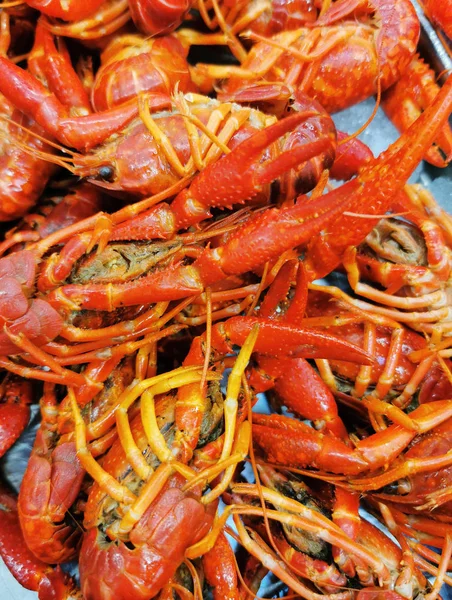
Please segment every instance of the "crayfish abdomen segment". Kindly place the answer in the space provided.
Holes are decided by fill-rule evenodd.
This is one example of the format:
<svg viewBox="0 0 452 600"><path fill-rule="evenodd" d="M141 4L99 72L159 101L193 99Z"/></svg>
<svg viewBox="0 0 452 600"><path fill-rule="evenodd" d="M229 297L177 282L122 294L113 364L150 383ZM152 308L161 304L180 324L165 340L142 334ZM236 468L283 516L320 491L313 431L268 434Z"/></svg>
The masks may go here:
<svg viewBox="0 0 452 600"><path fill-rule="evenodd" d="M94 252L81 260L71 275L71 281L76 284L97 283L118 283L134 279L146 273L161 261L169 257L176 250L182 246L180 242L161 244L155 243L151 244L130 242L128 243L116 243L110 244L100 253Z"/></svg>
<svg viewBox="0 0 452 600"><path fill-rule="evenodd" d="M388 260L397 263L427 266L427 248L423 237L417 228L413 225L409 223L395 218L381 220L374 229L369 234L361 246L364 251L369 250L382 260Z"/></svg>
<svg viewBox="0 0 452 600"><path fill-rule="evenodd" d="M19 514L22 531L28 547L40 559L51 564L65 562L71 559L76 555L80 533L78 529L74 529L73 522L68 526L65 519L67 512L75 501L80 489L84 475L84 471L76 457L75 443L67 442L57 446L48 456L39 455L35 452L30 459L23 480L19 497ZM41 444L42 432L38 431L37 442Z"/></svg>
<svg viewBox="0 0 452 600"><path fill-rule="evenodd" d="M181 479L175 476L168 483L134 528L130 535L130 541L126 544L120 541L109 542L103 533L96 528L91 529L85 534L81 550L80 571L82 590L86 598L108 600L119 597L125 600L147 600L157 594L173 575L183 561L186 548L200 540L210 528L213 520L210 509L206 509L194 496L181 491Z"/></svg>

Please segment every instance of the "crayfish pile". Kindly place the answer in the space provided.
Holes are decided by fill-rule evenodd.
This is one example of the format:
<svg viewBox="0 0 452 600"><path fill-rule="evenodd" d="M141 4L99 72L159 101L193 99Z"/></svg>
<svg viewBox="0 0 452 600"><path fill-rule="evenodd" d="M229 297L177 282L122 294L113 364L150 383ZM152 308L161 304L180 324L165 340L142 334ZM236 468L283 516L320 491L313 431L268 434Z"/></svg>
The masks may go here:
<svg viewBox="0 0 452 600"><path fill-rule="evenodd" d="M14 445L30 420L30 405L38 403L41 420L17 499L5 480L0 486L0 555L17 580L44 600L80 599L91 600L250 600L261 596L333 600L436 600L442 586L452 584L452 304L452 219L424 187L406 182L423 159L444 169L452 157L452 75L440 86L433 72L417 53L420 25L410 0L181 0L170 3L160 0L28 0L0 5L0 216L5 232L0 243L0 453L10 465ZM401 134L378 158L356 136L361 131L338 132L330 114L375 96ZM79 561L74 579L63 569L75 559Z"/></svg>

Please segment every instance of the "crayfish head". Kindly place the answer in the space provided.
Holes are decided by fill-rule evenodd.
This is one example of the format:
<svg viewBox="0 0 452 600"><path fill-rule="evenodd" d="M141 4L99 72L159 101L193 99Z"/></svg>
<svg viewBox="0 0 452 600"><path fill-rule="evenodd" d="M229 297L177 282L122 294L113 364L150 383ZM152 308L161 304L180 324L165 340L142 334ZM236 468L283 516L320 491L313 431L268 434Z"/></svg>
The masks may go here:
<svg viewBox="0 0 452 600"><path fill-rule="evenodd" d="M165 156L159 149L158 143L140 120L134 120L118 134L111 137L88 153L74 156L73 162L75 175L88 178L93 184L109 191L120 192L138 197L144 197L161 192L177 182L179 178L168 164ZM190 157L190 150L184 136L179 135L176 141L171 140L174 147L183 146L181 153L184 162ZM170 119L165 124L165 131L180 129L180 124Z"/></svg>

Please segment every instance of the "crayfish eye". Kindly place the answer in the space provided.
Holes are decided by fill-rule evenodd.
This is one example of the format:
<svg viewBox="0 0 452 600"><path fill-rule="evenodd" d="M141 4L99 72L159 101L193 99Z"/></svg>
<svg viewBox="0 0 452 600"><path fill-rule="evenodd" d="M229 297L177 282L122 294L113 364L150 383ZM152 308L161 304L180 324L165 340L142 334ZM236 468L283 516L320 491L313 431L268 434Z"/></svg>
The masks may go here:
<svg viewBox="0 0 452 600"><path fill-rule="evenodd" d="M101 168L100 166L98 173L98 177L103 180L109 182L113 181L115 173L114 168L111 166L102 166Z"/></svg>

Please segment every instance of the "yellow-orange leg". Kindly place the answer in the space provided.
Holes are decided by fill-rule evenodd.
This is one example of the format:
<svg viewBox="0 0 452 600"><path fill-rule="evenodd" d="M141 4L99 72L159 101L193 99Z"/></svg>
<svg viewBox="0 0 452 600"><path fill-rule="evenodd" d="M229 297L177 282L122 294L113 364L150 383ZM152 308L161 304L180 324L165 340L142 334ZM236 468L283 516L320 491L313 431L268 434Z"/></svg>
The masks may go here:
<svg viewBox="0 0 452 600"><path fill-rule="evenodd" d="M126 321L102 328L88 330L68 325L64 326L60 336L71 342L89 342L101 340L118 338L125 341L141 335L148 333L164 324L160 319L169 315L172 319L176 313L172 310L166 312L170 302L158 302L151 309L133 320ZM187 300L182 303L179 303L176 308L180 311L185 307Z"/></svg>
<svg viewBox="0 0 452 600"><path fill-rule="evenodd" d="M395 507L391 505L391 510L399 526L404 527L404 531L410 536L418 539L438 548L442 547L444 535L448 534L452 535L452 524L445 523L434 519L424 515L418 515L402 512L399 507ZM419 533L422 535L417 535Z"/></svg>
<svg viewBox="0 0 452 600"><path fill-rule="evenodd" d="M416 425L409 416L397 407L382 401L392 387L402 350L404 330L401 327L393 329L388 353L383 371L378 380L377 385L374 391L361 400L369 410L377 415L386 415L394 422L399 424L409 429L416 430Z"/></svg>
<svg viewBox="0 0 452 600"><path fill-rule="evenodd" d="M142 379L154 377L157 373L157 346L156 342L152 342L138 351L136 359L136 379Z"/></svg>
<svg viewBox="0 0 452 600"><path fill-rule="evenodd" d="M369 566L377 575L381 585L388 581L389 575L387 567L370 551L348 537L338 526L315 510L309 508L294 500L264 486L259 490L255 484L234 484L232 487L234 492L255 497L262 497L278 508L278 511L266 510L269 517L312 533L327 542L340 547L352 555L361 562ZM241 506L240 509L247 514L261 514L263 509L249 506L245 507Z"/></svg>
<svg viewBox="0 0 452 600"><path fill-rule="evenodd" d="M96 439L106 434L110 428L115 424L115 413L122 402L130 402L130 405L141 396L144 391L150 386L159 382L167 378L167 374L165 373L143 381L134 381L119 397L116 402L111 406L110 410L102 415L98 419L86 425L87 438L90 440ZM200 366L193 366L189 367L181 367L172 371L173 376L181 372L186 372L200 370ZM128 400L129 396L134 399Z"/></svg>
<svg viewBox="0 0 452 600"><path fill-rule="evenodd" d="M246 549L251 554L259 560L294 592L307 600L319 600L325 596L314 592L288 571L284 563L263 541L257 534L253 532L252 537L243 524L238 515L234 515L234 522L239 536L240 542ZM353 593L349 591L329 595L330 600L351 600Z"/></svg>
<svg viewBox="0 0 452 600"><path fill-rule="evenodd" d="M89 383L84 375L65 369L51 356L31 342L23 333L13 334L5 324L2 329L16 346L28 354L37 364L45 366L59 378L59 383L78 386ZM23 377L28 377L24 373Z"/></svg>
<svg viewBox="0 0 452 600"><path fill-rule="evenodd" d="M399 408L404 409L407 407L422 381L427 374L435 360L435 355L428 356L421 361L401 394L393 400L393 404Z"/></svg>
<svg viewBox="0 0 452 600"><path fill-rule="evenodd" d="M100 38L115 32L129 21L131 17L128 8L128 0L107 0L99 11L87 18L74 23L60 24L49 24L49 28L53 34L62 36L88 40Z"/></svg>
<svg viewBox="0 0 452 600"><path fill-rule="evenodd" d="M372 366L363 365L361 366L355 382L354 391L354 395L357 397L362 397L368 388L371 378ZM376 338L376 328L374 323L366 322L364 326L364 348L371 356L375 356Z"/></svg>
<svg viewBox="0 0 452 600"><path fill-rule="evenodd" d="M237 417L238 405L238 398L240 391L241 383L241 379L247 365L256 342L259 331L259 324L254 324L242 347L232 370L229 376L226 397L224 404L225 435L223 448L220 460L224 460L230 455L235 433L235 426Z"/></svg>
<svg viewBox="0 0 452 600"><path fill-rule="evenodd" d="M405 186L405 191L413 205L429 218L433 218L436 223L441 227L448 243L450 247L452 244L452 220L449 213L439 206L432 194L420 184L414 184Z"/></svg>
<svg viewBox="0 0 452 600"><path fill-rule="evenodd" d="M185 328L184 326L175 324L159 331L157 326L151 328L157 330L136 341L122 343L105 348L105 342L95 343L96 350L89 351L64 358L58 358L54 359L59 365L71 365L82 364L93 361L103 360L108 357L122 357L128 355L133 354L142 347L178 332Z"/></svg>
<svg viewBox="0 0 452 600"><path fill-rule="evenodd" d="M377 490L397 480L411 475L417 473L432 471L452 465L452 450L444 454L426 458L411 458L379 475L354 479L349 479L349 483L355 490L364 491L368 491ZM446 501L448 500L446 491Z"/></svg>
<svg viewBox="0 0 452 600"><path fill-rule="evenodd" d="M247 57L247 53L245 49L238 39L235 33L228 22L226 20L217 1L218 0L210 0L215 15L215 19L211 19L209 15L205 0L198 0L197 5L204 22L210 29L214 29L218 25L226 39L226 42L234 56L242 63Z"/></svg>
<svg viewBox="0 0 452 600"><path fill-rule="evenodd" d="M244 514L250 514L263 517L265 511L260 507L229 505L221 515L217 516L211 531L201 541L187 549L186 556L192 558L201 556L212 549L219 534L223 531L227 519L232 513L239 533L239 540L260 562L305 599L312 600L319 600L325 596L313 592L305 586L286 569L286 565L262 541L254 544L247 532L237 515ZM293 527L300 527L316 534L320 532L320 536L325 536L330 539L325 529L319 529L317 522L319 516L324 519L326 527L343 539L345 545L352 546L357 554L362 554L374 564L377 564L369 552L359 545L351 541L330 521L315 511L311 511L312 521L293 514L267 509L265 515L270 519L275 520ZM306 513L305 507L296 501L287 499L290 506L287 510ZM330 600L348 600L352 598L349 591L328 596ZM267 500L271 490L263 489L265 499ZM284 497L275 492L275 497L280 497L284 503ZM384 567L385 579L389 575ZM248 487L253 490L253 485ZM256 495L260 494L254 490ZM336 537L333 533L332 537Z"/></svg>
<svg viewBox="0 0 452 600"><path fill-rule="evenodd" d="M359 504L359 496L355 493L335 487L335 498L334 509L332 515L333 522L339 526L351 539L356 540L356 533L359 528L360 522L360 517L358 512ZM335 562L345 574L351 577L355 576L355 565L351 556L344 552L340 547L333 546L333 557Z"/></svg>
<svg viewBox="0 0 452 600"><path fill-rule="evenodd" d="M231 111L232 104L221 104L212 112L206 125L202 124L197 118L192 115L185 97L194 102L198 99L197 94L175 95L175 103L181 114L185 116L184 123L187 130L191 153L191 157L185 165L181 163L173 146L168 138L158 125L156 120L151 117L147 96L140 96L138 102L140 118L153 137L173 169L181 177L194 174L196 171L200 171L223 153L227 155L230 151L226 144L240 127L249 118L250 110L246 108L235 112L228 118L222 128L221 132L217 135L220 126ZM217 147L212 152L207 153L212 144ZM197 128L201 129L204 135L200 138Z"/></svg>
<svg viewBox="0 0 452 600"><path fill-rule="evenodd" d="M449 562L452 555L452 535L447 535L445 539L438 570L434 584L432 589L430 593L425 596L425 600L434 600L438 597L439 593L444 581L444 577L446 574Z"/></svg>
<svg viewBox="0 0 452 600"><path fill-rule="evenodd" d="M138 498L128 509L125 515L119 523L117 522L109 529L108 533L114 537L120 537L128 534L134 526L141 518L147 509L155 499L160 492L170 476L174 471L174 467L167 463L162 463L150 477L143 487Z"/></svg>
<svg viewBox="0 0 452 600"><path fill-rule="evenodd" d="M390 326L392 330L392 336L385 366L378 380L375 390L367 396L363 396L369 384L371 367L361 366L356 382L354 391L372 414L377 431L386 426L379 416L386 415L394 422L408 429L416 431L418 426L402 409L404 405L392 404L382 401L392 387L403 346L403 329L398 323L378 314L363 311L360 304L341 290L332 286L322 286L311 284L310 289L320 290L328 293L340 300L345 301L357 310L362 316L365 324L364 347L371 355L375 355L376 339L376 325ZM420 370L416 370L407 385L407 389L403 396L403 403L409 400L427 371L427 361ZM327 372L324 365L322 375L327 377L326 382L331 389L334 378L330 368Z"/></svg>
<svg viewBox="0 0 452 600"><path fill-rule="evenodd" d="M271 37L267 37L250 31L249 38L254 41L259 42L278 49L299 59L301 63L312 62L319 60L333 50L336 46L345 42L354 34L341 27L330 27L326 34L320 30L301 28L292 32L282 32ZM304 34L298 49L294 47L294 43L298 41ZM295 84L296 80L292 80L286 78L285 82Z"/></svg>
<svg viewBox="0 0 452 600"><path fill-rule="evenodd" d="M204 504L211 503L221 495L229 486L234 475L237 464L245 459L248 454L251 438L251 428L248 421L244 421L240 426L230 455L226 458L222 460L220 459L217 464L201 471L199 475L194 479L190 480L189 485L191 487L197 478L211 480L224 470L224 475L220 483L202 497L200 501Z"/></svg>
<svg viewBox="0 0 452 600"><path fill-rule="evenodd" d="M444 488L431 493L426 496L427 501L422 505L415 508L421 510L431 510L443 504L452 500L452 484Z"/></svg>
<svg viewBox="0 0 452 600"><path fill-rule="evenodd" d="M389 507L382 503L379 503L380 512L388 529L394 536L397 540L402 550L401 572L395 583L395 589L406 597L413 597L413 584L415 567L413 554L407 541L394 519Z"/></svg>
<svg viewBox="0 0 452 600"><path fill-rule="evenodd" d="M408 323L416 330L431 333L435 323L436 327L440 321L446 320L450 313L446 292L441 289L428 293L423 293L415 297L404 297L377 290L373 287L360 281L359 270L356 261L356 248L350 246L343 257L343 265L346 270L350 286L357 295L382 305L371 304L361 300L352 300L353 305L396 320L403 323ZM451 324L444 323L444 327L447 331ZM419 312L419 309L427 309Z"/></svg>
<svg viewBox="0 0 452 600"><path fill-rule="evenodd" d="M213 310L211 314L212 321L224 320L234 316L238 316L244 313L249 306L253 303L255 296L251 295L247 295L242 301L227 306L218 310ZM205 324L208 320L207 311L196 316L190 317L179 314L175 320L190 327L194 327Z"/></svg>
<svg viewBox="0 0 452 600"><path fill-rule="evenodd" d="M196 370L182 366L181 370L166 373L164 378L161 374L142 383L148 382L141 396L141 413L144 430L150 447L152 451L162 463L174 461L174 457L167 445L165 439L159 429L155 412L154 396L188 384L199 382L202 376L202 370L199 366ZM128 409L138 397L135 392L125 397L116 411L116 419L118 430L122 445L134 470L145 480L151 473L150 468L136 444L133 437L127 415ZM218 379L218 375L214 373L207 373L207 380Z"/></svg>
<svg viewBox="0 0 452 600"><path fill-rule="evenodd" d="M77 456L84 468L105 492L120 503L131 504L136 500L136 496L125 486L116 481L116 479L106 472L96 461L93 457L87 446L85 425L72 388L68 388L68 396L69 394L75 425L75 435L77 451Z"/></svg>

